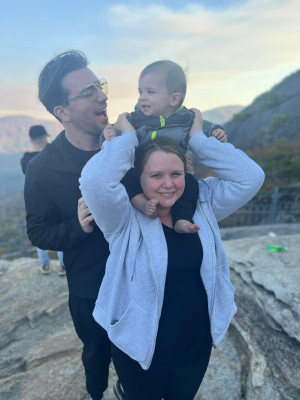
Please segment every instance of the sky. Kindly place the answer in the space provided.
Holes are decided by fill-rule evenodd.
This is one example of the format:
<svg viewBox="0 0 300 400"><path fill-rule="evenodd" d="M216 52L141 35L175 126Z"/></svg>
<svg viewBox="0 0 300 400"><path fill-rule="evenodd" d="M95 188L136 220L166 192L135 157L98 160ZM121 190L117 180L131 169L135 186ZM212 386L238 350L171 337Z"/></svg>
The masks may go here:
<svg viewBox="0 0 300 400"><path fill-rule="evenodd" d="M152 62L163 59L169 59L181 65L186 72L188 85L185 103L186 107L196 107L203 111L227 105L248 105L259 95L268 90L287 76L300 68L300 0L205 0L201 1L177 0L118 1L86 0L0 0L0 46L1 50L0 73L0 117L8 115L28 115L44 119L54 119L37 99L37 82L39 74L45 64L56 55L70 49L83 50L89 61L89 66L99 78L105 77L109 84L109 94L108 109L112 124L119 113L133 110L138 94L138 77L142 69Z"/></svg>

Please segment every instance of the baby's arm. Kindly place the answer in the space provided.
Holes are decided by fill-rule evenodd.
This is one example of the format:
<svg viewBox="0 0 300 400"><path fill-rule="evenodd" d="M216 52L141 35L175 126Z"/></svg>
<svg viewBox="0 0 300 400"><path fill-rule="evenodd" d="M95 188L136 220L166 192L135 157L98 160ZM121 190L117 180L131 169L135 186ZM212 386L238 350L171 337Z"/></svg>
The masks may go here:
<svg viewBox="0 0 300 400"><path fill-rule="evenodd" d="M225 130L223 126L218 124L213 124L212 122L205 120L203 120L203 131L208 137L212 136L216 137L219 141L223 143L227 142L227 136Z"/></svg>

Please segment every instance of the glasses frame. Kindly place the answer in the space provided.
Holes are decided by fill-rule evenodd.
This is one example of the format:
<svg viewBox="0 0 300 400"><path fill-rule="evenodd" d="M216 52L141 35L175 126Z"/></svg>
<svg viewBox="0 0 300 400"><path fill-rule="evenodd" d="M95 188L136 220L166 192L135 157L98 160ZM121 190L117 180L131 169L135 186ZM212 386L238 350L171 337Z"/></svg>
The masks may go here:
<svg viewBox="0 0 300 400"><path fill-rule="evenodd" d="M64 103L67 104L71 101L76 100L81 98L85 98L89 100L90 97L92 97L92 95L88 95L87 92L88 89L92 87L96 88L95 89L96 92L98 87L100 89L101 89L103 93L107 94L108 92L108 84L105 78L101 78L101 79L88 85L83 89L82 93L78 95L71 98L68 98L64 100Z"/></svg>

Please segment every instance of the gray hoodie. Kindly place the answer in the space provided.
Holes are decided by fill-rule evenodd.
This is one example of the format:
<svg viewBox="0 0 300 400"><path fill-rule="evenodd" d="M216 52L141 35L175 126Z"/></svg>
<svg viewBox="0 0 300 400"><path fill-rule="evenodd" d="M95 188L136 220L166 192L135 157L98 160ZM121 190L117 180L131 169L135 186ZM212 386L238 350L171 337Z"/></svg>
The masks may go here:
<svg viewBox="0 0 300 400"><path fill-rule="evenodd" d="M159 320L163 302L165 281L168 261L167 256L167 247L160 219L150 219L132 206L124 187L120 182L127 171L133 166L135 151L138 141L133 132L126 132L110 142L105 142L101 151L89 160L82 172L80 180L82 194L84 199L110 246L110 255L107 262L105 275L99 293L93 315L96 321L106 330L111 341L124 352L139 362L143 369L149 369L153 357ZM222 144L213 137L207 137L199 130L189 141L189 148L197 157L201 163L210 168L217 177L211 177L199 181L199 198L193 221L200 226L199 234L203 248L203 259L200 272L207 294L211 333L214 345L218 345L225 335L231 320L236 311L234 300L234 287L230 284L228 260L221 240L218 223L248 202L259 190L264 180L264 174L260 167L244 153L228 143Z"/></svg>

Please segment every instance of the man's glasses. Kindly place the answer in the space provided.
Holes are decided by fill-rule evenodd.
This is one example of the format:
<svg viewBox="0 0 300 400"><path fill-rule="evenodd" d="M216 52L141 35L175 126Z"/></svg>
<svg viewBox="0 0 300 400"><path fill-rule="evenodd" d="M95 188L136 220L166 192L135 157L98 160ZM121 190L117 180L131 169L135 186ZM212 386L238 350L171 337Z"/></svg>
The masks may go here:
<svg viewBox="0 0 300 400"><path fill-rule="evenodd" d="M108 92L108 84L106 80L107 79L101 78L100 80L88 85L83 89L82 93L74 97L66 99L64 102L67 103L73 100L84 98L88 99L89 101L93 101L97 99L97 88L101 89L106 95Z"/></svg>

